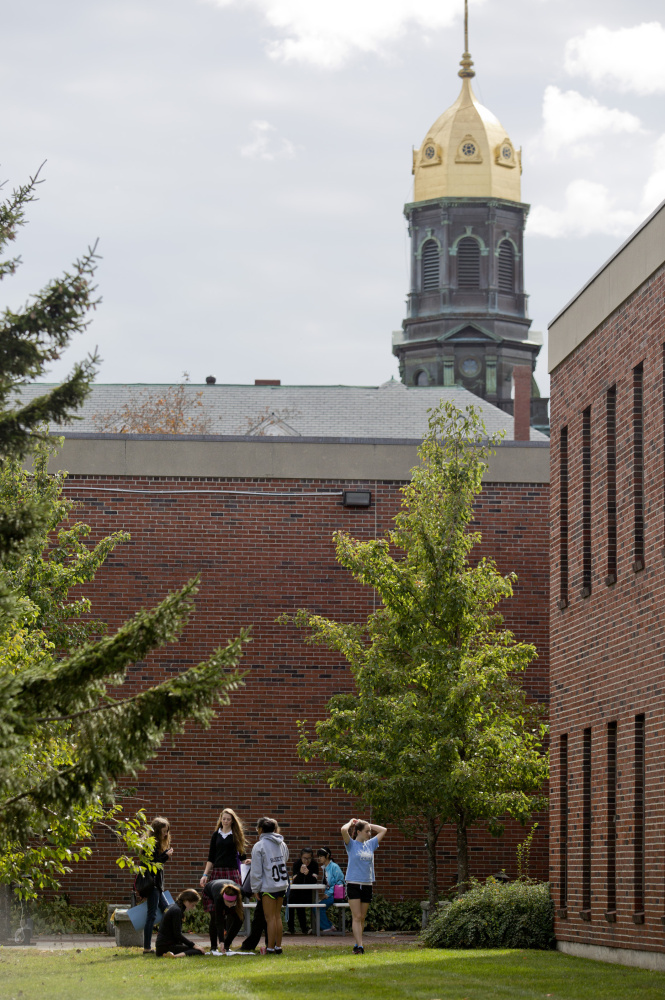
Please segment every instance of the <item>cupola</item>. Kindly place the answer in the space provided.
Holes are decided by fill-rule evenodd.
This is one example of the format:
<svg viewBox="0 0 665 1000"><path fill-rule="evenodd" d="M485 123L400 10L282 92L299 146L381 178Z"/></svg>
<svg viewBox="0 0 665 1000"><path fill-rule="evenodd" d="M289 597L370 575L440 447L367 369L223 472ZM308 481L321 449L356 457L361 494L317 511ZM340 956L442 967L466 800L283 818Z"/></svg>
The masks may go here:
<svg viewBox="0 0 665 1000"><path fill-rule="evenodd" d="M475 74L468 48L468 21L465 13L465 48L459 72L462 82L461 92L455 103L440 116L429 130L420 148L413 151L414 201L419 202L432 199L458 197L500 198L516 202L521 202L521 157L498 119L476 99L470 81Z"/></svg>

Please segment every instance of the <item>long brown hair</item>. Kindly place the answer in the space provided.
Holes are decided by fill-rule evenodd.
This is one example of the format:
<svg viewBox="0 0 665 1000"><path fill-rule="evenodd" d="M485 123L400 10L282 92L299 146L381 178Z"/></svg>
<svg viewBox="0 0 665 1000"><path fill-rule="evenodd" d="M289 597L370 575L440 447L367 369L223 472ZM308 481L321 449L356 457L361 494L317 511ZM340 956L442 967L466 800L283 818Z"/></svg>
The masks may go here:
<svg viewBox="0 0 665 1000"><path fill-rule="evenodd" d="M151 825L155 839L155 851L162 853L168 850L171 844L170 829L170 824L168 818L161 816L157 816L152 820Z"/></svg>
<svg viewBox="0 0 665 1000"><path fill-rule="evenodd" d="M246 842L244 830L242 822L233 809L228 808L224 808L220 813L217 823L218 829L222 827L222 817L225 812L232 817L232 834L235 847L238 853L244 854L246 850Z"/></svg>
<svg viewBox="0 0 665 1000"><path fill-rule="evenodd" d="M242 899L242 893L240 887L231 883L226 883L223 887L219 897L222 897L226 893L236 893L236 903L234 908L235 912L240 919L244 919L244 911ZM222 898L220 905L226 909L226 904Z"/></svg>

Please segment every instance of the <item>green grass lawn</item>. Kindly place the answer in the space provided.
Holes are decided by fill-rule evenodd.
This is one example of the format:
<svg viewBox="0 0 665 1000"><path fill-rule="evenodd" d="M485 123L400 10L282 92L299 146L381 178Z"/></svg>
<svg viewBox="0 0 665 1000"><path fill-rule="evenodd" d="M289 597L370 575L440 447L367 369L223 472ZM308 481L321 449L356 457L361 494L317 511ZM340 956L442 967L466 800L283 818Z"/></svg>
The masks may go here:
<svg viewBox="0 0 665 1000"><path fill-rule="evenodd" d="M416 945L394 946L388 944L369 945L364 956L354 956L349 948L286 948L282 957L165 959L144 956L132 949L92 949L57 953L0 950L0 997L4 1000L156 1000L173 997L194 1000L229 997L244 1000L457 1000L587 1000L662 1000L665 996L665 973L646 971L568 957L555 952L517 951L428 951Z"/></svg>

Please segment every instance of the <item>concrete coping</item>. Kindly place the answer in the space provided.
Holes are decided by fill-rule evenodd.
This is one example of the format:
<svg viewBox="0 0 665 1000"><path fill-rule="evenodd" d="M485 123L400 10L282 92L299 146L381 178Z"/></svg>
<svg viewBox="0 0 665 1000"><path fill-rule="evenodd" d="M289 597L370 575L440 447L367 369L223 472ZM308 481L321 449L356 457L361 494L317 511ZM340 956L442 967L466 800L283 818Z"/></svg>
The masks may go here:
<svg viewBox="0 0 665 1000"><path fill-rule="evenodd" d="M339 481L410 481L411 471L418 463L417 450L421 440L349 438L240 437L197 435L116 435L68 432L64 434L64 448L51 460L50 469L66 469L71 475L86 476L227 479L279 479ZM505 441L497 447L485 477L487 482L544 484L549 482L549 441Z"/></svg>

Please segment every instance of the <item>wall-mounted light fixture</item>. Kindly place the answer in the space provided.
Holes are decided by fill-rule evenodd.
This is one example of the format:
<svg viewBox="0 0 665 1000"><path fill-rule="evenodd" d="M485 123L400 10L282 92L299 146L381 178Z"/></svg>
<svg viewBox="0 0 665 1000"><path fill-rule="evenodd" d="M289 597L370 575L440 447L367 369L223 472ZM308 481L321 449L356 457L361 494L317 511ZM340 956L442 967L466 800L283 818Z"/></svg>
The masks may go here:
<svg viewBox="0 0 665 1000"><path fill-rule="evenodd" d="M357 508L369 508L371 505L371 491L367 490L360 490L356 491L343 491L343 506Z"/></svg>

